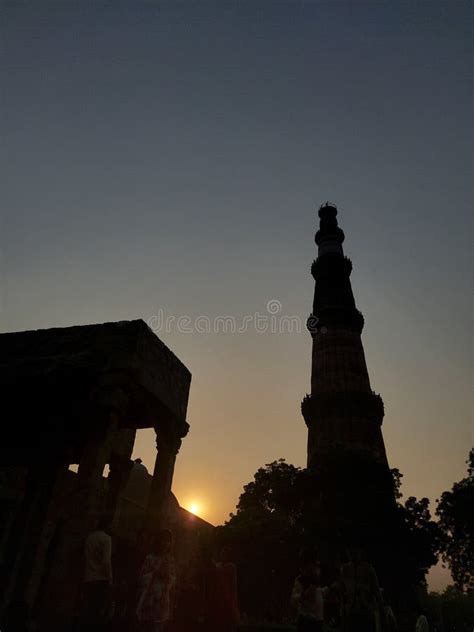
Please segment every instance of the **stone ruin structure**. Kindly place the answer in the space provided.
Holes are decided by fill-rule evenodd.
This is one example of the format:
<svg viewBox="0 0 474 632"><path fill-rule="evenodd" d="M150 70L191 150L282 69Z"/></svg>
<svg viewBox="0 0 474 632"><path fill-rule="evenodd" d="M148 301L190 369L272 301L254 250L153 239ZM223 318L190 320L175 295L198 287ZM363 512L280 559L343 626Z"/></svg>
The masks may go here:
<svg viewBox="0 0 474 632"><path fill-rule="evenodd" d="M24 604L41 629L56 630L68 629L77 609L83 570L82 547L84 539L105 513L112 518L114 582L125 584L144 554L151 535L164 525L180 532L183 543L192 531L213 527L181 509L170 492L176 458L182 441L189 429L186 417L191 373L141 320L0 334L0 385L4 416L0 454L0 617L12 602ZM155 428L157 453L153 476L131 458L136 432L144 428ZM182 555L190 555L189 547Z"/></svg>

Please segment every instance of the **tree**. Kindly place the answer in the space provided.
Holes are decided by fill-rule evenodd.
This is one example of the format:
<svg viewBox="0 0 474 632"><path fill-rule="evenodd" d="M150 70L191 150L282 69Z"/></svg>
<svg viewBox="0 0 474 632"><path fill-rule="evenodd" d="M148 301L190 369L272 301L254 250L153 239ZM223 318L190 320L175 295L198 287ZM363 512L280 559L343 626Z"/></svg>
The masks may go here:
<svg viewBox="0 0 474 632"><path fill-rule="evenodd" d="M442 559L448 565L456 587L461 591L474 588L474 448L472 448L467 462L468 468L468 476L453 485L452 489L443 493L437 507L436 513L439 519L439 526L443 534L442 549Z"/></svg>
<svg viewBox="0 0 474 632"><path fill-rule="evenodd" d="M432 520L429 508L429 501L426 497L418 500L414 497L409 497L404 504L399 503L399 509L403 515L403 522L405 530L405 542L406 550L409 560L408 569L411 574L413 585L426 585L426 576L430 568L437 563L440 544L440 532L437 523Z"/></svg>
<svg viewBox="0 0 474 632"><path fill-rule="evenodd" d="M218 530L218 538L230 546L234 553L239 571L239 591L243 610L249 615L261 620L282 620L287 613L292 582L296 573L301 534L302 508L304 471L280 459L258 469L252 482L245 485L237 506L236 514L231 514L229 521Z"/></svg>
<svg viewBox="0 0 474 632"><path fill-rule="evenodd" d="M326 517L319 512L315 496L316 482L312 472L291 465L280 459L258 469L252 481L244 486L236 511L225 525L218 529L218 539L231 546L239 569L239 590L244 612L261 620L282 620L288 612L288 604L293 580L298 571L299 554L302 548L320 544L323 562L331 563L339 556L345 554L344 542L340 542L343 548L327 549L328 541L321 537ZM393 490L397 505L393 513L393 524L388 524L388 531L383 533L383 545L386 551L387 574L394 576L393 586L385 579L383 588L395 590L400 585L412 587L423 584L429 567L436 563L439 544L439 532L436 524L431 518L428 499L409 498L402 504L401 484L402 474L397 470L392 470ZM355 510L364 511L367 504L361 496L354 504Z"/></svg>
<svg viewBox="0 0 474 632"><path fill-rule="evenodd" d="M413 586L421 585L426 586L426 576L429 569L437 563L441 542L441 532L436 522L432 519L429 507L430 501L425 497L419 500L411 495L404 503L402 497L401 487L403 475L397 468L391 470L394 487L394 495L397 502L397 508L401 525L398 534L400 548L403 552L406 580Z"/></svg>
<svg viewBox="0 0 474 632"><path fill-rule="evenodd" d="M294 525L302 515L301 481L303 473L302 469L286 463L285 459L280 459L258 469L253 481L244 486L244 490L239 499L236 515L231 514L231 519L237 524L241 519L258 521L277 520L284 516L284 521Z"/></svg>

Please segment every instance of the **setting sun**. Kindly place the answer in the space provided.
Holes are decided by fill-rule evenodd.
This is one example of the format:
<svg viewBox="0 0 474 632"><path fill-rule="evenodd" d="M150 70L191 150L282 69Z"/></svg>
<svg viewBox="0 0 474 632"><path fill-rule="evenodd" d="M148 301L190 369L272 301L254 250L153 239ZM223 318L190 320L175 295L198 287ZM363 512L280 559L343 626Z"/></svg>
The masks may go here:
<svg viewBox="0 0 474 632"><path fill-rule="evenodd" d="M194 502L189 504L189 511L194 514L198 514L200 510L200 505Z"/></svg>

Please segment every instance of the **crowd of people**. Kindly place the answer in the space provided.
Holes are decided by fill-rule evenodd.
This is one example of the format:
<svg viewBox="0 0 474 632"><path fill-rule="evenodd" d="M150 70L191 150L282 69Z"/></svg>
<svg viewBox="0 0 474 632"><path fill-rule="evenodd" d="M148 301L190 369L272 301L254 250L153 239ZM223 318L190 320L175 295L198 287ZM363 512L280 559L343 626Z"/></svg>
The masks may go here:
<svg viewBox="0 0 474 632"><path fill-rule="evenodd" d="M233 632L240 620L237 592L236 568L226 547L221 548L216 560L203 554L178 581L173 553L173 536L169 530L162 530L151 539L148 553L143 560L134 582L121 594L113 596L112 543L108 524L104 520L96 530L87 537L84 548L85 560L80 621L80 628L92 632L102 632L106 630L135 632ZM392 608L386 601L373 566L367 561L362 548L354 547L345 562L333 565L332 573L323 573L318 555L313 551L303 551L300 561L300 571L295 579L290 601L295 617L298 632L321 632L330 630L344 632L396 632L398 628ZM428 619L421 611L416 623L416 632L429 632Z"/></svg>
<svg viewBox="0 0 474 632"><path fill-rule="evenodd" d="M297 614L297 632L321 632L325 629L342 630L346 632L393 632L397 629L394 615L390 606L384 602L383 593L379 586L374 567L366 560L362 548L354 548L344 564L338 564L330 579L323 577L320 560L314 552L303 552L301 559L301 571L295 580L291 600Z"/></svg>
<svg viewBox="0 0 474 632"><path fill-rule="evenodd" d="M78 624L80 628L92 632L104 632L108 630L134 632L191 632L198 630L212 632L232 632L240 618L237 595L236 567L230 558L228 548L221 548L216 560L204 556L190 569L184 581L178 583L173 549L173 537L171 531L163 529L151 539L149 552L145 557L134 581L129 584L127 591L113 591L112 552L112 541L106 521L102 521L96 530L87 537L84 547L85 571Z"/></svg>
<svg viewBox="0 0 474 632"><path fill-rule="evenodd" d="M379 585L376 571L366 558L363 548L355 547L347 555L347 562L333 564L332 572L325 577L321 570L321 563L315 551L303 552L301 556L300 571L294 582L291 601L295 613L298 632L321 632L325 631L356 632L397 632L398 625L392 608L384 596L384 591ZM425 612L419 607L414 632L430 632L430 627Z"/></svg>

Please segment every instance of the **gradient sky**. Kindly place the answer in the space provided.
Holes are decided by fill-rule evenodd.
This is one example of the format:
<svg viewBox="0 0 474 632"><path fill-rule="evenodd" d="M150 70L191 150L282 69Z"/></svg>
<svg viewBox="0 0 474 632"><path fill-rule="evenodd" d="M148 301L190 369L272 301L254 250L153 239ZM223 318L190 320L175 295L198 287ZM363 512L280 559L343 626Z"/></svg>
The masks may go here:
<svg viewBox="0 0 474 632"><path fill-rule="evenodd" d="M149 321L162 310L165 316L209 317L265 314L268 300L280 301L282 314L307 319L314 289L309 267L315 255L316 208L327 199L338 203L340 224L346 233L345 251L354 263L352 281L357 303L366 320L363 338L372 386L385 400L384 434L390 464L404 472L403 493L436 498L466 473L465 459L473 442L471 332L471 234L470 3L329 1L285 2L123 2L119 1L2 2L2 150L6 179L2 188L0 329L9 331L139 318ZM186 334L173 327L157 333L193 372L189 414L191 429L178 458L173 490L182 502L200 501L203 517L219 524L234 509L240 492L259 466L283 456L296 465L305 465L306 429L298 405L309 388L311 340L308 333ZM152 468L155 450L149 431L137 440L136 453Z"/></svg>

